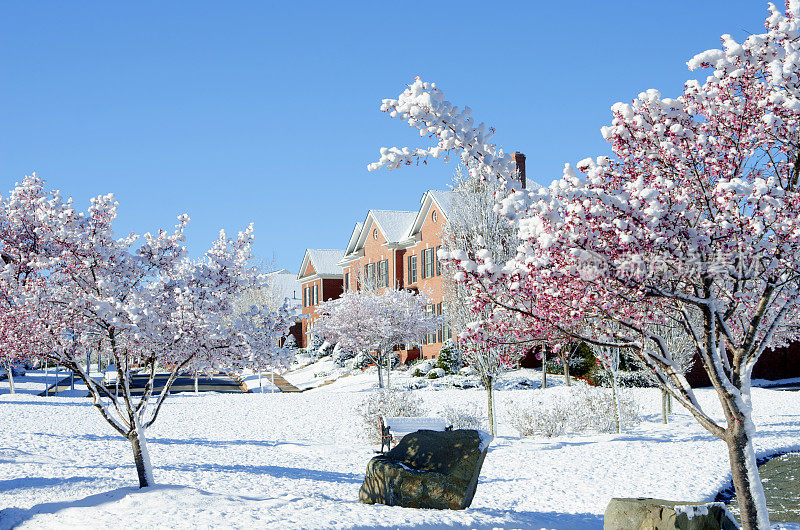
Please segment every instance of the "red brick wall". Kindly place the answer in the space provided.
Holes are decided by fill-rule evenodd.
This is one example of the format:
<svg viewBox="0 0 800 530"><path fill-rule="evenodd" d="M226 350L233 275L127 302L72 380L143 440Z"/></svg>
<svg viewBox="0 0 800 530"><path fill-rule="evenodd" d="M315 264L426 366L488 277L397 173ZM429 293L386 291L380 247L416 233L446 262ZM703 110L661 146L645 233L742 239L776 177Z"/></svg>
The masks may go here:
<svg viewBox="0 0 800 530"><path fill-rule="evenodd" d="M442 275L436 275L422 279L423 260L422 251L429 248L434 248L441 245L441 233L446 219L434 202L429 209L423 222L420 234L420 239L415 246L406 249L402 252L401 265L403 272L403 281L402 285L406 288L413 288L428 296L429 303L438 304L443 301L442 284ZM437 341L421 345L421 358L437 358L442 345L437 336ZM411 283L410 271L408 267L408 256L417 256L417 279L416 283ZM439 258L434 257L434 272ZM433 221L434 213L437 219ZM442 340L447 340L444 336Z"/></svg>

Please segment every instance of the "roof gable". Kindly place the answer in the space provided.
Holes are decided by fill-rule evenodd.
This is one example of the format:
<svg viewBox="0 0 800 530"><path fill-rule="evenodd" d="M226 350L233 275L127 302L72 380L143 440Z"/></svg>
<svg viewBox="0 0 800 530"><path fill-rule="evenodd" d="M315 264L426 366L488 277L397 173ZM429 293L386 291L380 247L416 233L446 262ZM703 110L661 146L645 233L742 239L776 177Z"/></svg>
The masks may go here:
<svg viewBox="0 0 800 530"><path fill-rule="evenodd" d="M425 221L428 217L428 213L432 205L435 204L438 210L444 217L445 222L451 215L456 203L456 195L454 191L438 190L429 190L421 197L421 205L410 228L406 237L414 236L420 232Z"/></svg>
<svg viewBox="0 0 800 530"><path fill-rule="evenodd" d="M344 250L338 249L306 249L298 278L301 279L314 274L325 275L331 275L342 276L342 270L338 263L344 255ZM309 269L313 272L308 273Z"/></svg>
<svg viewBox="0 0 800 530"><path fill-rule="evenodd" d="M406 238L416 216L416 212L387 210L370 210L361 228L359 236L352 250L348 247L349 253L357 251L363 248L367 238L375 225L386 240L386 243L396 243Z"/></svg>

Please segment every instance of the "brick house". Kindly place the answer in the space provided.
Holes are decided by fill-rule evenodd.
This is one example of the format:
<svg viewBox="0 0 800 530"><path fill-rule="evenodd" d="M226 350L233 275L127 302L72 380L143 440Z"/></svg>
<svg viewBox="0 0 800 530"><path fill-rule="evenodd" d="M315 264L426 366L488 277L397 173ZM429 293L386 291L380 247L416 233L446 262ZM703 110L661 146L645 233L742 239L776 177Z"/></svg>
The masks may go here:
<svg viewBox="0 0 800 530"><path fill-rule="evenodd" d="M453 201L453 191L429 190L422 197L420 207L407 231L405 238L396 245L399 259L402 261L403 271L400 287L425 294L429 299L428 311L433 314L442 315L443 299L442 269L437 254L442 242L442 231L447 221ZM450 327L444 323L437 332L433 332L424 337L420 346L420 357L425 358L436 358L444 341L451 337Z"/></svg>
<svg viewBox="0 0 800 530"><path fill-rule="evenodd" d="M428 312L442 315L442 293L441 268L436 253L441 244L441 231L447 219L452 198L451 191L428 191L422 197L419 210L414 211L370 210L364 221L356 224L342 258L339 263L342 270L342 283L343 291L368 288L380 291L387 288L407 289L426 294L430 301ZM449 327L445 325L436 332L428 334L419 345L410 345L397 351L401 361L405 363L418 357L435 358L438 354L443 341L449 338Z"/></svg>
<svg viewBox="0 0 800 530"><path fill-rule="evenodd" d="M308 347L313 329L314 315L317 306L324 301L338 298L342 293L342 270L338 263L344 255L344 251L335 249L307 249L304 256L297 278L300 286L302 313L303 317L301 335L302 340L298 341L298 345L304 348Z"/></svg>

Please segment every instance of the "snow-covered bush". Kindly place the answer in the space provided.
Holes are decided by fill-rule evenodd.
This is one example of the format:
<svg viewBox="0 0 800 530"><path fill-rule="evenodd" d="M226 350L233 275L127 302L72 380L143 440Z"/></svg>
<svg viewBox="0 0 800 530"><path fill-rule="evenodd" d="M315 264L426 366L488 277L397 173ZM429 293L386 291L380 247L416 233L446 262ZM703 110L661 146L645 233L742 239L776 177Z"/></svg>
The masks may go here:
<svg viewBox="0 0 800 530"><path fill-rule="evenodd" d="M413 364L410 367L413 377L425 377L434 367L434 361L428 359L423 360L419 360Z"/></svg>
<svg viewBox="0 0 800 530"><path fill-rule="evenodd" d="M488 430L488 422L481 408L474 404L470 404L463 407L445 406L441 414L454 429L467 429Z"/></svg>
<svg viewBox="0 0 800 530"><path fill-rule="evenodd" d="M444 370L448 374L456 374L461 367L461 357L454 340L453 339L449 339L444 342L438 357L436 367Z"/></svg>
<svg viewBox="0 0 800 530"><path fill-rule="evenodd" d="M472 366L466 366L462 368L461 368L458 373L463 376L468 376L475 375L476 373L476 369Z"/></svg>
<svg viewBox="0 0 800 530"><path fill-rule="evenodd" d="M431 379L435 379L443 377L446 375L445 370L441 368L435 368L428 372L427 377L427 378Z"/></svg>
<svg viewBox="0 0 800 530"><path fill-rule="evenodd" d="M414 417L424 415L426 411L420 399L410 392L400 392L384 390L371 393L359 406L357 411L362 420L363 428L362 433L367 440L380 442L380 422L379 417Z"/></svg>
<svg viewBox="0 0 800 530"><path fill-rule="evenodd" d="M337 343L332 352L331 357L334 363L342 367L346 366L346 361L347 361L356 357L356 354L341 347L340 343Z"/></svg>
<svg viewBox="0 0 800 530"><path fill-rule="evenodd" d="M612 432L616 430L614 415L614 403L610 389L578 385L570 387L557 387L536 393L530 402L523 404L518 403L510 406L508 415L511 425L523 436L539 435L556 436L570 432ZM638 405L628 392L619 392L619 401L622 425L629 426L640 422Z"/></svg>
<svg viewBox="0 0 800 530"><path fill-rule="evenodd" d="M634 370L630 371L621 371L617 372L617 382L618 386L631 388L636 387L642 388L658 386L656 381L651 372L643 370ZM591 381L596 385L609 388L613 385L612 375L609 371L603 370L598 370L592 374Z"/></svg>

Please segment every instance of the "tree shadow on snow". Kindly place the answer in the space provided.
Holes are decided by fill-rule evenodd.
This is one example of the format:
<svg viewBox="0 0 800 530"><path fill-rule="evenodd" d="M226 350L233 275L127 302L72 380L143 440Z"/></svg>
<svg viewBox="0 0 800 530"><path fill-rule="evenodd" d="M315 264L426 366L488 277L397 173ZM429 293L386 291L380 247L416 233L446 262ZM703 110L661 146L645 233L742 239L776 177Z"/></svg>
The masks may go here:
<svg viewBox="0 0 800 530"><path fill-rule="evenodd" d="M101 493L90 495L81 499L41 503L26 509L13 507L0 510L0 530L5 530L15 527L39 514L55 514L60 511L70 508L89 508L99 506L103 504L120 500L132 493L142 491L136 487L124 487ZM161 488L179 487L181 486L157 486Z"/></svg>
<svg viewBox="0 0 800 530"><path fill-rule="evenodd" d="M89 482L94 482L98 480L98 477L80 476L75 477L29 477L0 480L0 493L23 488L36 488L47 487L57 485L65 485L74 483Z"/></svg>
<svg viewBox="0 0 800 530"><path fill-rule="evenodd" d="M453 520L443 523L429 523L409 524L407 520L402 527L407 528L443 529L452 528L488 529L505 528L541 528L571 530L597 530L603 528L603 516L596 514L569 514L553 512L539 512L493 509L484 508L466 509L470 512L484 514L497 518L497 521L482 524L472 521L462 524ZM353 530L364 530L378 528L397 528L397 524L377 525L372 524L352 527ZM411 510L417 509L407 508Z"/></svg>
<svg viewBox="0 0 800 530"><path fill-rule="evenodd" d="M241 464L225 465L207 463L203 464L187 464L158 466L157 469L163 469L186 472L207 471L218 473L246 473L260 475L269 475L275 478L301 479L339 483L354 483L361 484L364 478L362 474L348 473L279 466L259 465L245 465Z"/></svg>
<svg viewBox="0 0 800 530"><path fill-rule="evenodd" d="M250 445L262 447L276 447L280 445L287 445L306 446L309 444L294 442L290 442L266 440L226 440L192 439L183 439L148 437L147 440L148 445L156 444L173 445L185 445L215 447L246 445ZM39 436L44 436L60 438L79 439L90 441L127 441L122 436L114 434L105 435L89 434L76 434L66 435L51 433L40 432L31 434Z"/></svg>

